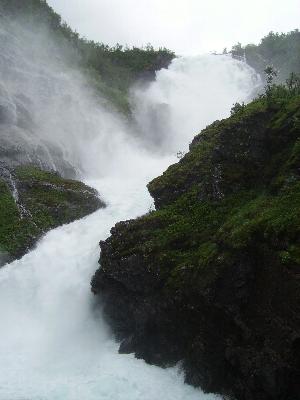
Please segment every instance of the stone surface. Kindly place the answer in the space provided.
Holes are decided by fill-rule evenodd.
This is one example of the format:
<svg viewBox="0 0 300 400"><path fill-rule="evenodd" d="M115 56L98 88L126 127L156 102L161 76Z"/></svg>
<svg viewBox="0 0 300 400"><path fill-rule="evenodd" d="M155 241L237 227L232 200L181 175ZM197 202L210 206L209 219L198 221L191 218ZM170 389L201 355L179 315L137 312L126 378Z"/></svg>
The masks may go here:
<svg viewBox="0 0 300 400"><path fill-rule="evenodd" d="M227 120L219 121L210 126L194 139L189 153L148 186L158 210L137 219L119 223L112 229L110 238L101 243L100 267L92 279L92 291L99 295L106 317L121 343L119 352L126 353L131 352L150 363L165 366L181 361L186 375L186 381L209 392L214 392L242 400L300 400L300 185L300 99L296 98L270 104L263 99L258 100Z"/></svg>

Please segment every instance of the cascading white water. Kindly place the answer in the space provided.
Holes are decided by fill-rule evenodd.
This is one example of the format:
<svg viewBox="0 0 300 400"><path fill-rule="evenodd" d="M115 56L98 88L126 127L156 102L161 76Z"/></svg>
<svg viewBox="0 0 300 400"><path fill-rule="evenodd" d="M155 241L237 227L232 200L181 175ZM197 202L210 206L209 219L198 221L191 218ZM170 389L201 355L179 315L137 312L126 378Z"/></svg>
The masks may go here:
<svg viewBox="0 0 300 400"><path fill-rule="evenodd" d="M255 91L261 84L261 79L248 65L232 58L228 55L205 55L196 57L184 57L175 59L167 70L162 70L157 73L157 79L147 87L134 88L132 101L136 110L135 117L144 142L155 150L159 150L162 154L166 151L186 151L191 140L204 127L216 119L220 119L228 116L233 103L246 101L250 99Z"/></svg>
<svg viewBox="0 0 300 400"><path fill-rule="evenodd" d="M109 236L109 230L117 221L135 217L147 212L152 203L145 186L150 179L158 175L174 160L174 149L179 149L191 139L193 131L198 131L214 119L225 116L234 102L238 100L246 100L255 81L255 73L245 65L225 57L206 56L197 58L175 60L169 70L160 72L156 81L144 92L140 89L134 93L135 103L138 95L141 106L135 110L141 128L145 123L146 129L141 132L149 136L151 128L149 113L161 103L165 104L168 116L166 121L168 129L160 128L160 135L166 135L160 143L164 148L164 156L143 148L141 140L132 138L116 116L102 109L84 89L82 84L74 79L74 73L59 74L60 86L50 84L57 81L57 70L41 61L43 78L47 83L47 97L44 101L42 117L35 118L35 123L42 128L38 134L55 132L47 138L58 146L66 146L67 141L73 141L68 149L68 160L77 166L80 158L80 165L85 172L85 180L99 191L109 206L86 218L48 233L39 243L35 249L20 260L4 267L0 272L0 400L162 400L179 400L214 399L213 395L205 395L198 390L184 384L183 379L176 368L164 369L147 365L141 360L136 360L133 355L118 355L118 346L101 317L101 313L90 290L90 280L96 268L99 255L98 242ZM35 84L40 81L40 73L33 72L22 88L24 98L30 98ZM22 59L30 64L28 57L22 51ZM163 123L164 117L158 116L157 123ZM66 101L63 117L60 108Z"/></svg>

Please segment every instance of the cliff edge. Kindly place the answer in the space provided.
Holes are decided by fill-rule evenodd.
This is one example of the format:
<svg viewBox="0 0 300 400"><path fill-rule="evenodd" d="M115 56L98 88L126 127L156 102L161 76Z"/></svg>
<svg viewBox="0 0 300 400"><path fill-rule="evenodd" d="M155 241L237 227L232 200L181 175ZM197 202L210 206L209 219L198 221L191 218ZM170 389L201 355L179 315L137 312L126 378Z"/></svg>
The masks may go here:
<svg viewBox="0 0 300 400"><path fill-rule="evenodd" d="M230 118L213 123L196 136L190 147L190 151L177 163L148 185L149 192L153 196L157 210L137 219L118 223L111 231L111 236L101 244L100 266L92 280L92 291L99 295L106 317L121 343L119 352L132 353L150 363L165 366L181 362L186 375L186 381L207 391L245 400L300 399L300 147L300 97L281 87L276 87L273 94L262 96L248 105L237 107Z"/></svg>

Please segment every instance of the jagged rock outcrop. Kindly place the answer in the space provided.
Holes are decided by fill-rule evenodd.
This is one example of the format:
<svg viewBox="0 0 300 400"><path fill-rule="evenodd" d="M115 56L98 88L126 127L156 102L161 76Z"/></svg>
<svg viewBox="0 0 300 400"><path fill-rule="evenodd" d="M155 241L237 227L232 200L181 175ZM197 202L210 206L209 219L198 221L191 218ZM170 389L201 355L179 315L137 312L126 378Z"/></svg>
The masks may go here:
<svg viewBox="0 0 300 400"><path fill-rule="evenodd" d="M11 169L0 164L0 265L24 255L46 231L61 225L83 217L105 206L95 190L81 182L62 178L56 172L47 172L32 166L21 166Z"/></svg>
<svg viewBox="0 0 300 400"><path fill-rule="evenodd" d="M207 390L242 400L300 400L300 150L300 99L297 95L274 101L261 97L226 120L215 122L194 139L189 152L179 162L149 184L148 188L155 201L157 210L137 219L118 223L111 231L111 236L101 244L100 267L92 279L92 291L99 295L105 315L121 343L119 352L132 353L150 363L169 366L181 360L188 382Z"/></svg>

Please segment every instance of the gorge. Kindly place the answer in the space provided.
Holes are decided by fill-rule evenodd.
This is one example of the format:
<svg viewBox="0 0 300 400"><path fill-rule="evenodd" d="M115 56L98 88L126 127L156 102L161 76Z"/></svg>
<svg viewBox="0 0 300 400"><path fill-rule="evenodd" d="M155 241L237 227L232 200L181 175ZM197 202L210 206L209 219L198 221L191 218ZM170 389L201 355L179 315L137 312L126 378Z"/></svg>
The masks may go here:
<svg viewBox="0 0 300 400"><path fill-rule="evenodd" d="M0 247L5 265L0 270L0 400L176 400L217 399L221 395L248 400L298 400L299 388L299 272L299 96L297 82L289 88L276 87L270 96L262 95L262 79L249 65L228 55L206 55L195 57L175 57L170 52L148 50L145 75L140 65L132 78L121 62L104 61L110 68L100 78L84 63L82 54L89 53L90 43L57 39L50 28L42 24L35 30L23 19L13 18L2 11L0 35L1 62L0 67L0 205L7 222L1 225ZM7 199L23 225L39 228L14 255L10 246L17 233L6 233L11 217L7 212ZM101 57L117 57L118 51L100 48ZM125 87L117 79L127 77L130 84ZM29 213L24 222L22 212L23 205ZM101 246L100 269L98 263L100 242Z"/></svg>

